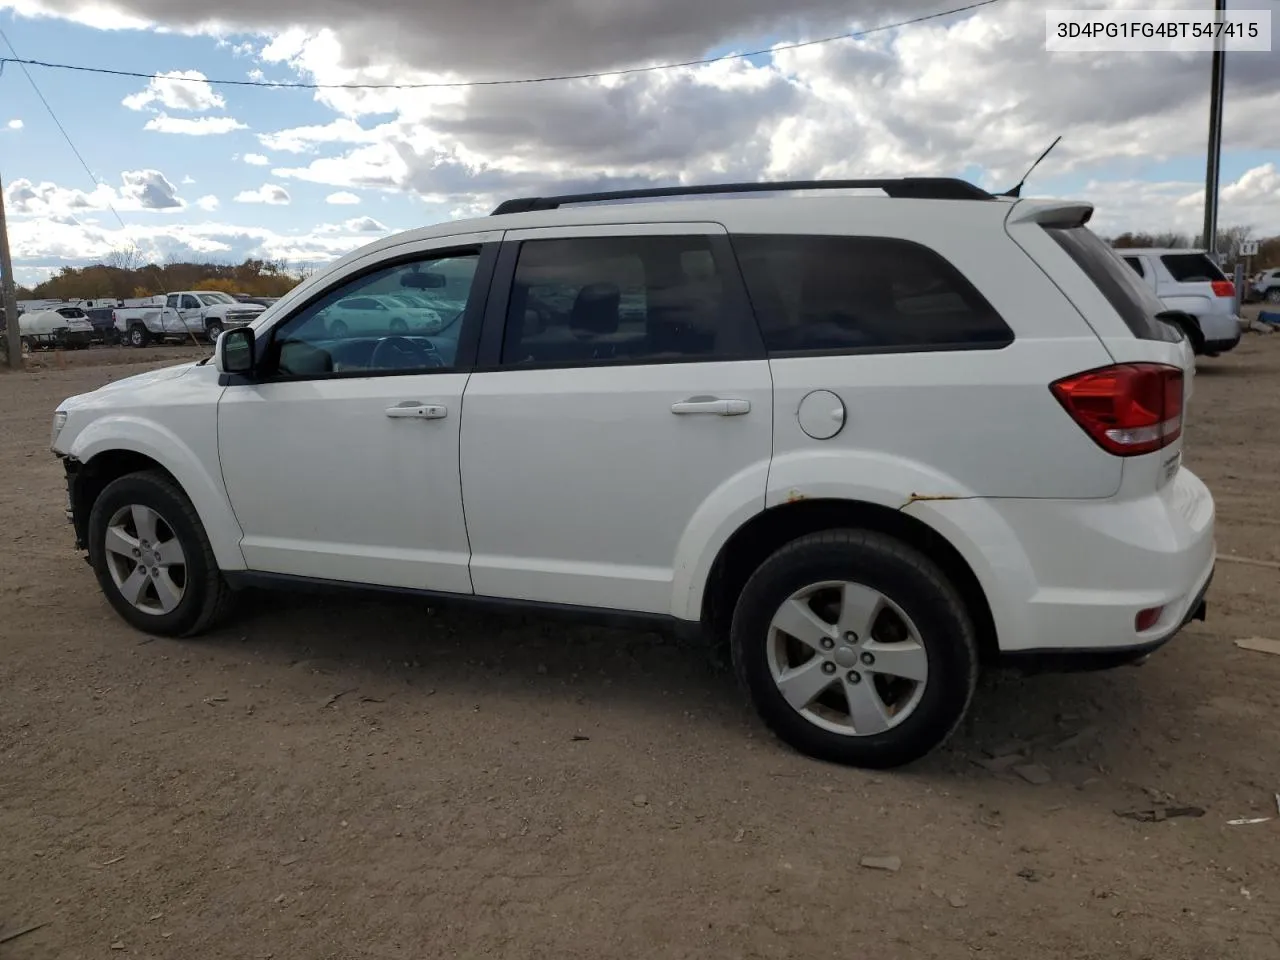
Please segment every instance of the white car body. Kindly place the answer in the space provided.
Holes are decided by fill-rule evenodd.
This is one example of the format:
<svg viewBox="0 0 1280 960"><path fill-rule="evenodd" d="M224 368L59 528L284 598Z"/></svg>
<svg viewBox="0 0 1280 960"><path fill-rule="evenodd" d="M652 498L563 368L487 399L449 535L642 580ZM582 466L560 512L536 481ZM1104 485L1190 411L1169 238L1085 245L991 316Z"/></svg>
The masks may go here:
<svg viewBox="0 0 1280 960"><path fill-rule="evenodd" d="M1241 321L1236 311L1234 284L1203 251L1174 248L1127 248L1118 251L1129 265L1170 310L1184 311L1196 317L1204 339L1202 353L1216 355L1231 350L1238 344L1242 331Z"/></svg>
<svg viewBox="0 0 1280 960"><path fill-rule="evenodd" d="M257 357L292 345L294 317L321 338L333 300L368 273L407 259L478 250L473 312L430 351L443 368L360 374L337 362L343 345L316 338L289 363L289 375L257 380L227 372L222 338L216 363L186 364L133 377L64 401L56 414L52 449L68 463L71 517L84 544L93 492L118 472L152 463L175 480L197 513L219 570L233 582L350 584L643 616L694 626L706 621L729 562L749 552L750 537L810 530L824 516L917 538L956 579L990 654L1007 656L1140 655L1172 636L1202 605L1215 561L1213 498L1182 460L1181 422L1156 426L1160 448L1134 456L1110 453L1074 419L1049 385L1115 364L1154 364L1179 393L1163 395L1185 415L1195 364L1185 339L1150 319L1162 306L1084 225L1092 207L1071 202L807 196L568 207L447 223L374 241L296 287L252 322ZM804 242L853 237L928 253L949 265L1002 320L1009 336L944 347L860 347L794 351L753 346L752 307L736 278L763 282L749 249L798 236ZM646 343L617 320L619 287L586 284L573 302L575 337L529 334L545 350L579 351L572 362L542 362L511 345L512 323L537 321L534 309L516 307L511 268L521 244L654 245L673 239L711 252L679 261L697 297L730 294L735 307L719 321L743 332L745 346L707 360L627 362L620 352ZM897 317L923 316L921 330L971 303L937 290L896 302ZM708 327L659 312L674 325L659 328L672 344L695 344ZM665 311L665 286L647 286L638 302ZM810 274L821 285L849 267Z"/></svg>

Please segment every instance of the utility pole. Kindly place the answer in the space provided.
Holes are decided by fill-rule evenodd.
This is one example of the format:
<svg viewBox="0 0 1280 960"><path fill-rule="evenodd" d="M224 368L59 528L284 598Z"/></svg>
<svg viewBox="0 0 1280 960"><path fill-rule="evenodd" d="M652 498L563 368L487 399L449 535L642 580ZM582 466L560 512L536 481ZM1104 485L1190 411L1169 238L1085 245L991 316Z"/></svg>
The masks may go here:
<svg viewBox="0 0 1280 960"><path fill-rule="evenodd" d="M1212 58L1207 161L1206 170L1203 238L1206 250L1211 259L1217 262L1217 233L1224 81L1225 77L1225 41L1220 35L1215 37ZM1216 23L1222 24L1227 6L1226 0L1215 0Z"/></svg>
<svg viewBox="0 0 1280 960"><path fill-rule="evenodd" d="M7 364L9 370L16 371L22 368L21 336L20 332L12 261L8 239L7 226L5 215L3 182L0 180L0 275L0 300L3 304L6 328Z"/></svg>

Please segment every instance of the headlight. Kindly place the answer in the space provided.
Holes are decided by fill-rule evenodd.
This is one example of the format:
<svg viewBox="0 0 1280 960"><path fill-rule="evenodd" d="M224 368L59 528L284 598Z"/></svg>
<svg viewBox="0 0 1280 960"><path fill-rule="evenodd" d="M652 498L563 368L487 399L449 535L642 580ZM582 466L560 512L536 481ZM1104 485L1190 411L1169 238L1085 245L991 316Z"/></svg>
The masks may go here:
<svg viewBox="0 0 1280 960"><path fill-rule="evenodd" d="M60 433L65 425L67 418L67 412L59 410L55 412L53 419L51 434L51 448L56 448L56 444Z"/></svg>

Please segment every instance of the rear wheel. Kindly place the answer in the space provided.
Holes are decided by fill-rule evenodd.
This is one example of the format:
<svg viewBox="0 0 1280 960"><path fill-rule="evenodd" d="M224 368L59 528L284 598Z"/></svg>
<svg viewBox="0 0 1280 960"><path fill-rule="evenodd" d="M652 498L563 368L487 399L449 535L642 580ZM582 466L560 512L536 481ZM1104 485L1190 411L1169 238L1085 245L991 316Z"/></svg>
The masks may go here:
<svg viewBox="0 0 1280 960"><path fill-rule="evenodd" d="M1266 294L1266 302L1274 304L1280 304L1280 286L1269 290Z"/></svg>
<svg viewBox="0 0 1280 960"><path fill-rule="evenodd" d="M894 538L868 531L838 530L805 536L783 547L764 562L746 584L736 606L730 631L734 665L763 721L784 741L803 753L832 762L874 768L889 768L912 762L944 743L963 718L977 684L978 662L974 629L960 596L938 567L922 554Z"/></svg>
<svg viewBox="0 0 1280 960"><path fill-rule="evenodd" d="M141 325L135 325L128 330L128 341L131 346L138 348L145 347L148 343L150 338L147 329Z"/></svg>
<svg viewBox="0 0 1280 960"><path fill-rule="evenodd" d="M226 608L231 593L217 566L209 540L191 502L171 478L157 471L129 474L108 484L93 505L88 524L89 558L107 600L126 621L139 630L160 636L191 636L206 630Z"/></svg>

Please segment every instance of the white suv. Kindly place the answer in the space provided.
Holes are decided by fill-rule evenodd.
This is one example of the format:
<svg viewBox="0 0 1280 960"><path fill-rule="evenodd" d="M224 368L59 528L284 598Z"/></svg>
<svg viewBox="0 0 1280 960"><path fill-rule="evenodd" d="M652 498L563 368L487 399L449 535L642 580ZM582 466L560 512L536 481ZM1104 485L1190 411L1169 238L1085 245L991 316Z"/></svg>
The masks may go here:
<svg viewBox="0 0 1280 960"><path fill-rule="evenodd" d="M729 639L737 671L763 719L789 744L816 757L866 766L902 765L943 742L967 710L982 661L1102 665L1138 660L1202 614L1215 559L1213 498L1181 461L1183 416L1194 367L1185 339L1153 317L1162 307L1121 259L1085 227L1089 204L994 197L960 180L910 179L724 186L507 201L489 218L441 224L382 239L349 255L282 298L249 327L223 333L209 361L144 373L63 402L55 413L52 446L67 468L70 519L108 600L131 625L158 635L192 635L207 629L235 589L249 585L378 588L700 628ZM470 273L464 310L437 335L334 333L327 313L353 295L440 287L436 263ZM820 188L879 188L889 196L831 195ZM666 195L693 195L678 202L598 203ZM785 191L786 196L709 198L707 194Z"/></svg>
<svg viewBox="0 0 1280 960"><path fill-rule="evenodd" d="M1171 322L1178 324L1191 342L1195 353L1215 357L1236 347L1241 339L1242 327L1236 308L1235 285L1204 251L1173 248L1129 248L1119 251L1125 261L1162 302ZM1189 314L1195 322L1190 322L1181 314Z"/></svg>

